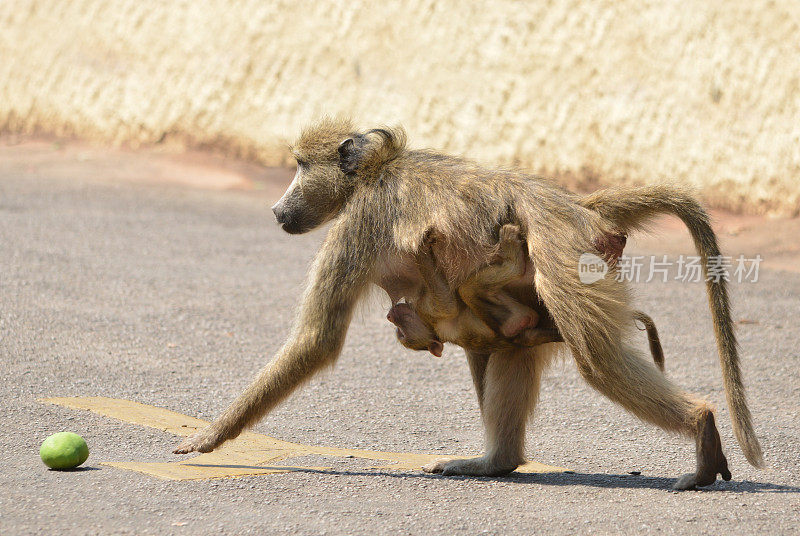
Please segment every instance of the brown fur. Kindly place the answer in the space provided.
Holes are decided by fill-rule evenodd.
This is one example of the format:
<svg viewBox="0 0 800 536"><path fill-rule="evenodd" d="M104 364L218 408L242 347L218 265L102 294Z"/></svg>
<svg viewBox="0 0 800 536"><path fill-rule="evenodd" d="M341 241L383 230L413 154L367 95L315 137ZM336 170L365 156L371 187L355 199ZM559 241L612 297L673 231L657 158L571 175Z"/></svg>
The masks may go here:
<svg viewBox="0 0 800 536"><path fill-rule="evenodd" d="M507 338L514 338L524 330L533 329L539 324L540 316L534 309L511 297L503 288L516 279L524 277L528 265L526 252L520 237L519 226L507 223L500 228L496 251L489 265L479 269L459 286L457 292L467 307L496 333ZM423 272L423 280L429 280ZM438 269L434 267L438 275Z"/></svg>
<svg viewBox="0 0 800 536"><path fill-rule="evenodd" d="M579 371L589 384L639 417L662 428L696 438L698 459L695 483L707 483L709 468L719 468L721 452L711 455L699 436L707 437L709 406L679 389L627 342L634 318L628 287L611 275L587 286L578 280L578 259L583 252L602 254L596 247L598 237L634 230L652 216L664 212L676 213L690 228L703 258L718 253L715 236L701 207L681 190L667 187L611 190L583 201L545 180L517 171L485 169L469 161L429 151L407 150L403 130L392 128L360 135L348 121L325 120L303 132L293 150L301 164L295 181L273 210L286 232L306 232L329 220L333 222L314 264L293 332L276 357L217 421L179 446L175 452L210 451L254 423L303 382L339 355L355 305L373 282L381 283L390 295L403 296L412 304L419 296L422 281L412 259L430 229L444 237L435 254L454 289L488 259L499 224L518 221L536 272L531 285L522 280L507 291L530 307L540 298L574 357ZM449 474L489 475L507 473L524 461L524 425L537 400L540 375L548 361L548 346L491 352L466 348L486 425L487 450L483 458L454 460L429 468ZM761 452L751 426L740 375L724 281L708 285L726 388L737 437L750 463L761 464Z"/></svg>

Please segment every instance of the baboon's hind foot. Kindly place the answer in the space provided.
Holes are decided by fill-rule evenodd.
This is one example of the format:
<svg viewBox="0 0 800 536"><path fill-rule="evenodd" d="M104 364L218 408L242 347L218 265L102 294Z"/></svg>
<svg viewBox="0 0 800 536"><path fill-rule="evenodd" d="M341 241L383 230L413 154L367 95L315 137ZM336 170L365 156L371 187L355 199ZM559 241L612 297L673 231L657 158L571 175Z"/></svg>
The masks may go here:
<svg viewBox="0 0 800 536"><path fill-rule="evenodd" d="M731 480L731 474L728 468L727 461L722 449L720 437L715 424L714 415L710 410L706 410L700 420L696 442L697 472L686 474L679 478L672 488L678 490L690 490L698 487L712 485L715 481L718 473L726 481Z"/></svg>

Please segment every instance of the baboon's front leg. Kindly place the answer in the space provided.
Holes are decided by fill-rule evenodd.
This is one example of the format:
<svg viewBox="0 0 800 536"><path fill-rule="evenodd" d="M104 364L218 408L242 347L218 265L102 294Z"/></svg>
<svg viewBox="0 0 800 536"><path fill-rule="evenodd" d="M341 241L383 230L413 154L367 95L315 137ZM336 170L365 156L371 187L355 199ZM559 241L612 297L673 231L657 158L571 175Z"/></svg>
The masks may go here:
<svg viewBox="0 0 800 536"><path fill-rule="evenodd" d="M365 290L370 280L372 254L366 238L347 236L346 222L341 221L332 227L315 262L311 283L305 294L292 334L273 361L262 370L256 379L224 412L219 418L205 429L183 441L174 451L180 455L194 451L209 452L227 440L237 437L244 429L252 425L312 375L337 358L342 348L355 304Z"/></svg>
<svg viewBox="0 0 800 536"><path fill-rule="evenodd" d="M482 410L486 436L486 451L483 456L469 459L439 460L423 467L423 471L447 475L490 476L500 476L511 472L524 462L524 446L525 426L528 416L537 400L541 374L541 363L536 363L535 352L528 350L515 350L492 353L486 364L483 385L483 399Z"/></svg>
<svg viewBox="0 0 800 536"><path fill-rule="evenodd" d="M309 377L337 356L340 346L336 343L329 347L325 342L302 336L288 342L271 363L261 371L259 375L241 395L225 410L221 416L205 429L185 439L173 452L177 454L185 454L193 451L202 452L210 452L227 440L235 438L245 429L253 425L265 414L286 397Z"/></svg>
<svg viewBox="0 0 800 536"><path fill-rule="evenodd" d="M481 412L483 412L484 392L484 379L487 366L490 355L489 353L477 352L469 350L465 351L469 366L479 405Z"/></svg>

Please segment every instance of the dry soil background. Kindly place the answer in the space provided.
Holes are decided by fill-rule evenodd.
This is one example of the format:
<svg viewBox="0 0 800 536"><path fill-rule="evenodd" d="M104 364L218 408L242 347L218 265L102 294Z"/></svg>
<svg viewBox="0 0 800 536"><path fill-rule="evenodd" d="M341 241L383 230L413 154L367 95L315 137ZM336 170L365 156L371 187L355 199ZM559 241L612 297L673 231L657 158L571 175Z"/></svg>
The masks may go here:
<svg viewBox="0 0 800 536"><path fill-rule="evenodd" d="M708 201L719 207L795 216L800 205L800 3L761 0L613 1L472 2L415 0L405 2L224 0L159 2L154 0L19 0L0 4L0 132L56 134L131 146L161 143L195 147L210 146L271 165L287 159L285 144L304 122L322 114L350 114L365 126L383 122L406 124L414 145L436 147L494 163L521 165L584 186L624 181L677 180L700 187Z"/></svg>

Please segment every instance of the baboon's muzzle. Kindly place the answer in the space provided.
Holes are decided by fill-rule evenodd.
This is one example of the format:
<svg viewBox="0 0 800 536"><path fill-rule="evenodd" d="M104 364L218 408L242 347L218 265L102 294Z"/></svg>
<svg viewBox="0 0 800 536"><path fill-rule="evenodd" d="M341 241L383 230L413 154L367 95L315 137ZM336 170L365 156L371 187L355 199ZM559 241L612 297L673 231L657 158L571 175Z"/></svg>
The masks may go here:
<svg viewBox="0 0 800 536"><path fill-rule="evenodd" d="M303 223L302 218L297 216L297 211L289 209L285 204L280 201L271 207L276 219L277 223L280 224L282 229L288 233L293 234L297 234L305 232L307 230L307 226Z"/></svg>

